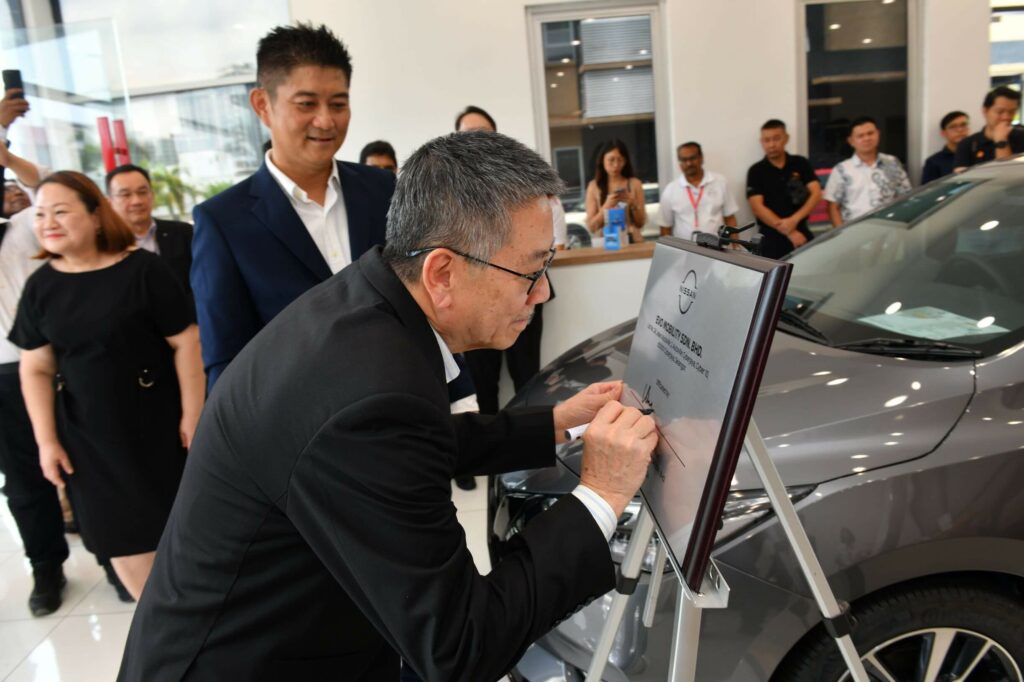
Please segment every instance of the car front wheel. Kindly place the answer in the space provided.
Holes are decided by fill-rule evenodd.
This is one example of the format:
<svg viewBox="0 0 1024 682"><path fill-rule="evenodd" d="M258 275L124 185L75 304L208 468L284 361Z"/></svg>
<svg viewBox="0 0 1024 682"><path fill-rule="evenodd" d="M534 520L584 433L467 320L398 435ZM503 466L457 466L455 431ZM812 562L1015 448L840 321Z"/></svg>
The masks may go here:
<svg viewBox="0 0 1024 682"><path fill-rule="evenodd" d="M965 585L950 582L888 591L854 607L856 624L854 638L870 679L882 682L1024 682L1024 603L1019 596L1005 595L975 584ZM819 627L799 644L774 679L798 682L848 682L851 678L834 641Z"/></svg>

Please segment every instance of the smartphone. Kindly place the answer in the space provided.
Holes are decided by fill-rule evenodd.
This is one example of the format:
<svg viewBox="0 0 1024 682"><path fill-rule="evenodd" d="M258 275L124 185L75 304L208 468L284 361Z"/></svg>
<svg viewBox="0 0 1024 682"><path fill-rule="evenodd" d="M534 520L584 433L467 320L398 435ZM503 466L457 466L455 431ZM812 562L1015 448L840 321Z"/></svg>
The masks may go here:
<svg viewBox="0 0 1024 682"><path fill-rule="evenodd" d="M24 96L24 86L20 70L14 69L12 70L3 70L2 75L4 90L5 91L12 89L18 89L22 91L20 95L16 97L23 100Z"/></svg>

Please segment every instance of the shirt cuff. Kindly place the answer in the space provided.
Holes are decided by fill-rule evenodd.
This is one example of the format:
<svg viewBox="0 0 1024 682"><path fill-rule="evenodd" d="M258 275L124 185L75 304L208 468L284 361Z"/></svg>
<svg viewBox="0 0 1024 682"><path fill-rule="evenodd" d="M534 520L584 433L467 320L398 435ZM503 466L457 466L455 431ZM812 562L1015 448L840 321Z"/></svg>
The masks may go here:
<svg viewBox="0 0 1024 682"><path fill-rule="evenodd" d="M581 501L591 514L607 541L610 540L617 525L617 519L610 505L596 493L587 486L580 484L572 491L572 495Z"/></svg>

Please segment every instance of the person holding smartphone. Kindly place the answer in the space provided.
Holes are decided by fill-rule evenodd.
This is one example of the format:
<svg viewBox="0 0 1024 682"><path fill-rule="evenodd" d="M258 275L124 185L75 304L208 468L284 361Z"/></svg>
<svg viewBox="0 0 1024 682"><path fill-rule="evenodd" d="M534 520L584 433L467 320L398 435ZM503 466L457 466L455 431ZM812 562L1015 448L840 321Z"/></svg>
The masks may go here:
<svg viewBox="0 0 1024 682"><path fill-rule="evenodd" d="M647 219L642 183L634 174L626 145L620 139L612 139L603 144L599 149L596 158L594 179L587 185L586 198L587 227L593 233L598 233L604 228L607 209L622 205L626 210L627 227L631 243L639 243L642 239L641 230Z"/></svg>

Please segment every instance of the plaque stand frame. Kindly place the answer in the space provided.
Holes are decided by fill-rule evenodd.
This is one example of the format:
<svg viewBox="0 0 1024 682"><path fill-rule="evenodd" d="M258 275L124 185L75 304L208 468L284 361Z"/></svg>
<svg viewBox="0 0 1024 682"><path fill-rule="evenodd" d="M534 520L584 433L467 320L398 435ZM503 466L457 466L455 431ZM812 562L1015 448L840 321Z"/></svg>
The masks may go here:
<svg viewBox="0 0 1024 682"><path fill-rule="evenodd" d="M796 556L823 618L824 626L835 641L850 673L848 679L854 682L869 682L869 678L851 637L852 623L848 613L848 605L839 603L831 589L795 509L755 422L750 420L744 446L770 499L772 508ZM699 593L694 593L678 575L674 626L668 678L670 682L695 682L702 610L728 607L730 589L715 564L711 559ZM653 517L644 502L621 565L616 589L608 615L585 679L595 682L602 679L616 634L622 622L629 597L635 590L649 543L656 532ZM651 628L667 559L665 540L659 534L659 543L651 573L652 577L643 611L643 625Z"/></svg>
<svg viewBox="0 0 1024 682"><path fill-rule="evenodd" d="M772 509L797 558L823 619L822 623L837 645L849 671L842 681L871 682L851 636L853 626L848 604L838 602L834 595L756 423L750 418L743 443L770 500ZM645 627L651 628L667 561L666 540L655 527L654 519L645 501L641 500L641 510L622 562L608 617L596 646L586 678L593 682L601 680L629 598L635 592L649 544L657 532L659 543L651 571L651 581L645 602L642 621ZM728 607L730 591L714 560L709 559L698 593L691 590L684 575L674 571L678 585L668 678L670 682L694 682L696 677L702 610ZM755 226L751 223L737 228L721 227L717 234L697 233L695 240L698 245L720 251L730 246L742 245L755 254L760 251L760 235L747 242L737 240L737 235Z"/></svg>

